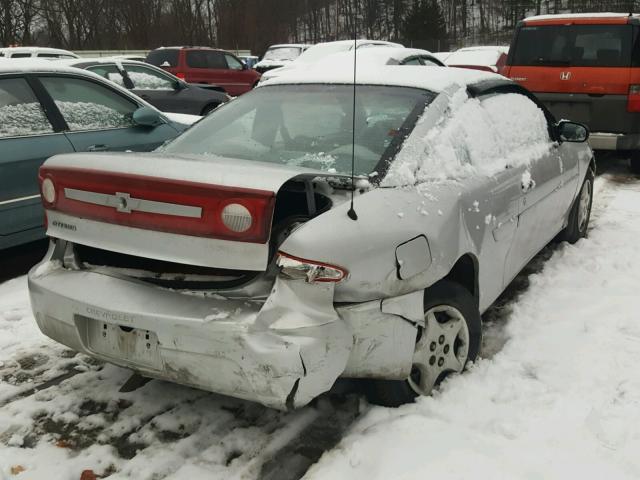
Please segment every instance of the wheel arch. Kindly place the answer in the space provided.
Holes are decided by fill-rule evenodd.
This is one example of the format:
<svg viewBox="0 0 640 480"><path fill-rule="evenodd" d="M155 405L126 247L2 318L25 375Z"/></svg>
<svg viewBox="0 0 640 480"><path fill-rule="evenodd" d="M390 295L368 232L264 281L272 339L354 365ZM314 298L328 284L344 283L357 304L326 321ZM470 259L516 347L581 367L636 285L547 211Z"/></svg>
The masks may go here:
<svg viewBox="0 0 640 480"><path fill-rule="evenodd" d="M456 261L449 272L442 280L448 280L457 283L469 291L473 296L477 304L479 304L479 298L478 271L479 269L478 260L476 256L470 253L465 253Z"/></svg>

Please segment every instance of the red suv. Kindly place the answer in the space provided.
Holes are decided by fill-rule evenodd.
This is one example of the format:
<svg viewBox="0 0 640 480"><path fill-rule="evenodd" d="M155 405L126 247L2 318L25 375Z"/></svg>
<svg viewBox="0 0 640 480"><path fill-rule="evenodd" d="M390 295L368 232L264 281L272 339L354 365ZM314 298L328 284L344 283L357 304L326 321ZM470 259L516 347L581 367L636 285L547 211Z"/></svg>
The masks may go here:
<svg viewBox="0 0 640 480"><path fill-rule="evenodd" d="M587 124L592 132L589 140L593 149L610 150L622 150L631 152L631 168L640 173L640 16L628 14L591 13L570 15L547 15L527 18L518 24L503 74L534 92L559 120L563 118Z"/></svg>
<svg viewBox="0 0 640 480"><path fill-rule="evenodd" d="M164 69L189 83L215 84L223 88L229 95L238 96L252 89L258 82L261 75L248 67L234 55L226 51L204 47L161 47L150 52L146 58L146 62L155 65Z"/></svg>

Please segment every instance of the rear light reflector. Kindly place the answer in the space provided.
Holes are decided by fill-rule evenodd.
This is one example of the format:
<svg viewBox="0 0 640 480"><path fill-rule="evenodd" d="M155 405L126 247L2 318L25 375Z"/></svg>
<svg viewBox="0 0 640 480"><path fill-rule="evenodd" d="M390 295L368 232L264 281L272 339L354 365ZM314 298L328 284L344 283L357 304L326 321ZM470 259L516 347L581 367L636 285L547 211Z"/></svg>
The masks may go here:
<svg viewBox="0 0 640 480"><path fill-rule="evenodd" d="M269 240L275 203L275 193L270 191L208 184L188 181L85 169L48 167L42 166L38 172L45 209L81 218L148 230L233 241L264 244Z"/></svg>
<svg viewBox="0 0 640 480"><path fill-rule="evenodd" d="M253 222L252 215L246 207L237 203L231 203L224 207L221 214L223 224L230 230L238 233L247 231L251 226Z"/></svg>
<svg viewBox="0 0 640 480"><path fill-rule="evenodd" d="M54 184L51 178L44 178L41 189L42 191L42 196L45 202L49 204L54 204L56 197L56 193Z"/></svg>
<svg viewBox="0 0 640 480"><path fill-rule="evenodd" d="M308 283L323 282L330 282L337 283L347 278L348 272L341 267L320 262L300 258L289 255L283 252L278 252L277 265L280 269L280 275L292 280L303 279Z"/></svg>
<svg viewBox="0 0 640 480"><path fill-rule="evenodd" d="M632 84L629 88L628 98L627 105L627 112L640 112L640 85L636 84Z"/></svg>

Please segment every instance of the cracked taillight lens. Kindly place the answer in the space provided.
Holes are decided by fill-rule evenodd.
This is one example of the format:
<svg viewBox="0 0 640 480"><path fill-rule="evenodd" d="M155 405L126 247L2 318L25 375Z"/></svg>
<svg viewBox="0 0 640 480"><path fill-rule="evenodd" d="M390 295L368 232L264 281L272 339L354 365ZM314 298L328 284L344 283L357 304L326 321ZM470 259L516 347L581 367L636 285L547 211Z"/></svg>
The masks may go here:
<svg viewBox="0 0 640 480"><path fill-rule="evenodd" d="M347 277L348 273L345 269L337 266L296 257L287 254L279 251L277 261L277 266L280 267L280 274L289 279L302 279L309 283L322 282L332 282L336 283L341 281Z"/></svg>

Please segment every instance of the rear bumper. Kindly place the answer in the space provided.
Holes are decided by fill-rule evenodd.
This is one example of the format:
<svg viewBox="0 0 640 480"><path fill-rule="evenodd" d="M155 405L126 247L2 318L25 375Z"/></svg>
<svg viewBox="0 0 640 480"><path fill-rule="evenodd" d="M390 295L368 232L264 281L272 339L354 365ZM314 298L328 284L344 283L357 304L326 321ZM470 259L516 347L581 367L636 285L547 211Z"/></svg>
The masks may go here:
<svg viewBox="0 0 640 480"><path fill-rule="evenodd" d="M133 281L93 272L55 268L59 263L47 259L29 272L29 287L32 307L38 326L45 335L76 350L145 375L257 402L280 410L302 406L318 395L330 389L336 379L344 370L351 351L353 337L345 322L338 317L331 302L323 307L327 295L333 296L333 292L322 291L298 300L301 292L286 285L276 285L274 294L265 302L191 296Z"/></svg>
<svg viewBox="0 0 640 480"><path fill-rule="evenodd" d="M623 134L601 133L596 132L590 133L589 142L592 149L597 150L640 150L640 134Z"/></svg>

